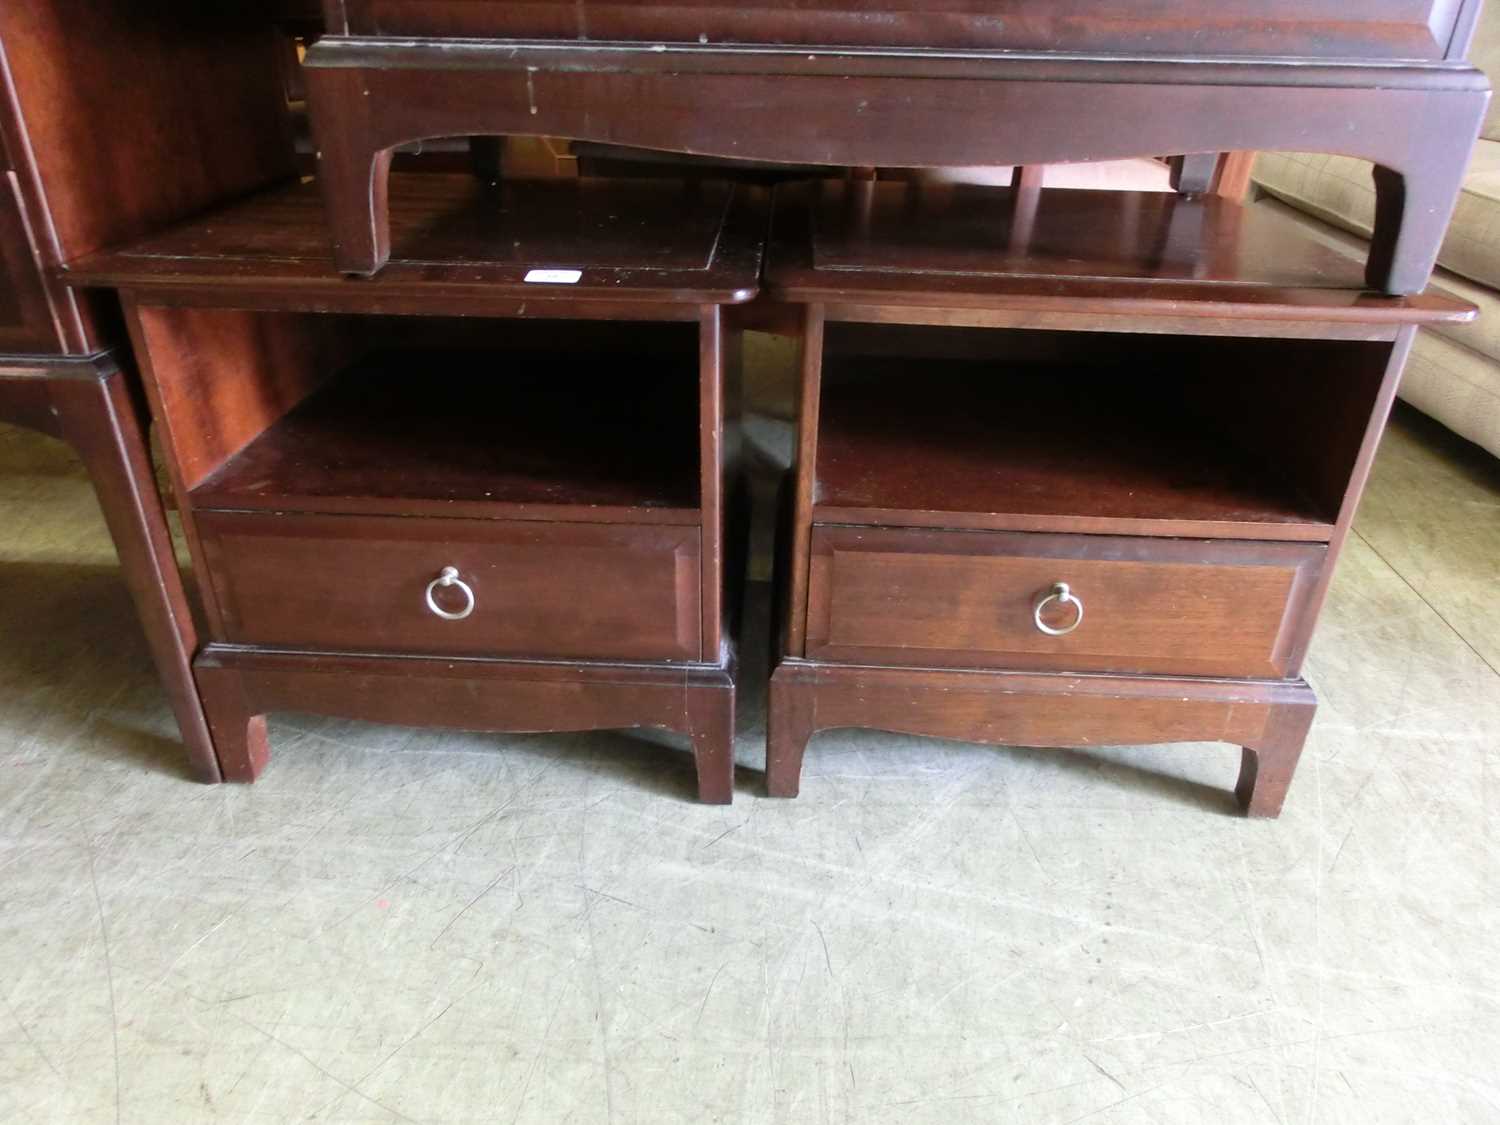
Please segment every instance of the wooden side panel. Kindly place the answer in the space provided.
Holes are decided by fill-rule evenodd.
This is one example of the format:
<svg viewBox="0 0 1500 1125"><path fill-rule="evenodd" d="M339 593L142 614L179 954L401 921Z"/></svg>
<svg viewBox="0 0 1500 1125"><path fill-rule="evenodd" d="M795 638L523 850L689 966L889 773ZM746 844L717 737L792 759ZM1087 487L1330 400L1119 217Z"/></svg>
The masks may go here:
<svg viewBox="0 0 1500 1125"><path fill-rule="evenodd" d="M1372 412L1391 363L1393 344L1384 342L1306 341L1290 346L1273 341L1241 339L1214 351L1211 370L1202 351L1174 341L1164 355L1199 376L1183 383L1181 401L1211 431L1228 436L1242 448L1262 457L1280 476L1311 497L1322 511L1335 515L1343 510Z"/></svg>
<svg viewBox="0 0 1500 1125"><path fill-rule="evenodd" d="M258 515L199 511L197 522L223 622L223 640L233 643L353 652L697 661L700 648L698 528L401 518ZM428 607L428 586L451 566L468 591L455 584L432 589L437 608L467 617L448 621Z"/></svg>
<svg viewBox="0 0 1500 1125"><path fill-rule="evenodd" d="M697 658L707 661L717 660L723 637L723 608L726 573L725 542L726 506L724 452L726 429L725 373L726 347L735 346L735 341L727 339L722 312L717 306L705 306L700 318L699 437L699 475L702 542L701 608L702 622L702 649Z"/></svg>
<svg viewBox="0 0 1500 1125"><path fill-rule="evenodd" d="M195 0L28 0L0 5L0 128L15 166L43 269L149 232L218 202L295 173L289 110L281 82L281 39L255 3L200 3ZM68 352L88 352L111 343L87 302L48 281Z"/></svg>
<svg viewBox="0 0 1500 1125"><path fill-rule="evenodd" d="M798 438L794 464L790 521L790 540L787 559L786 634L789 654L800 656L804 653L808 607L808 571L809 543L816 489L824 343L824 313L821 305L807 305L803 312L800 339L800 374L798 394Z"/></svg>
<svg viewBox="0 0 1500 1125"><path fill-rule="evenodd" d="M178 486L184 493L196 487L232 456L349 362L357 350L353 326L339 318L266 314L225 310L142 307L136 309L135 340L159 420L164 424L179 476Z"/></svg>
<svg viewBox="0 0 1500 1125"><path fill-rule="evenodd" d="M1280 678L1289 674L1287 655L1304 623L1302 612L1327 552L1322 546L1177 540L1141 540L1088 536L932 532L819 526L813 531L807 643L808 657L832 661L921 666L989 667ZM1056 583L1067 583L1083 608L1047 601L1041 623L1067 634L1050 636L1035 623L1037 609Z"/></svg>
<svg viewBox="0 0 1500 1125"><path fill-rule="evenodd" d="M0 171L0 353L49 353L59 350L60 341L53 323L45 288L33 255L33 244L22 207L15 175L9 171Z"/></svg>
<svg viewBox="0 0 1500 1125"><path fill-rule="evenodd" d="M32 0L0 6L0 37L33 159L63 261L136 236L222 200L295 173L288 112L281 83L281 44L269 21L251 4L205 4L192 0Z"/></svg>

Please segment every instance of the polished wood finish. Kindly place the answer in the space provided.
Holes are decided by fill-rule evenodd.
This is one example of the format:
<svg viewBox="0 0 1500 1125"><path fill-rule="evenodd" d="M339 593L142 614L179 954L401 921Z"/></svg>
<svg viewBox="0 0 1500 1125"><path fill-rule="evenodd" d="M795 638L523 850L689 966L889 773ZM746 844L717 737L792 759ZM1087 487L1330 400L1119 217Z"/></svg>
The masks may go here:
<svg viewBox="0 0 1500 1125"><path fill-rule="evenodd" d="M780 644L771 682L767 761L770 792L792 796L808 738L818 730L857 725L995 743L1062 746L1228 740L1243 747L1238 796L1251 816L1279 812L1316 705L1299 672L1418 324L1472 315L1447 297L1379 298L1329 287L1348 265L1297 244L1289 232L1226 200L1172 198L1119 210L1081 193L1049 213L1048 192L925 192L878 184L780 190L767 277L773 300L807 300L797 472L786 493L778 575ZM1082 601L1084 616L1045 597L1061 581ZM1002 245L1008 250L987 259L972 247Z"/></svg>
<svg viewBox="0 0 1500 1125"><path fill-rule="evenodd" d="M1252 151L1236 151L1222 154L1215 172L1211 189L1216 195L1234 202L1244 202L1249 193L1256 154Z"/></svg>
<svg viewBox="0 0 1500 1125"><path fill-rule="evenodd" d="M294 174L289 112L279 79L281 43L265 15L249 4L203 4L193 0L28 0L0 5L0 134L15 181L0 187L0 236L5 242L6 272L31 274L20 284L41 286L47 306L27 318L32 332L44 337L23 341L27 350L84 355L121 342L111 313L53 276L57 265L150 232L227 198ZM10 192L18 195L25 220L25 243L13 242L13 220L5 216ZM11 264L19 244L25 246L30 265ZM0 329L0 348L17 347Z"/></svg>
<svg viewBox="0 0 1500 1125"><path fill-rule="evenodd" d="M783 538L789 538L790 550L786 581L790 590L786 600L790 613L785 627L792 653L804 651L810 543L814 504L817 493L817 469L821 428L822 378L825 324L822 306L809 303L802 311L799 361L800 377L798 387L798 434L793 467L793 508L789 527L783 529Z"/></svg>
<svg viewBox="0 0 1500 1125"><path fill-rule="evenodd" d="M22 206L19 186L14 173L0 170L0 354L50 354L58 351L59 343L53 323L47 289L36 263L37 249Z"/></svg>
<svg viewBox="0 0 1500 1125"><path fill-rule="evenodd" d="M1226 680L844 666L787 657L779 662L769 688L767 787L772 797L798 796L802 761L807 742L818 731L858 727L1014 746L1089 748L1102 745L1224 741L1244 747L1236 795L1243 810L1252 817L1276 817L1280 812L1317 705L1313 691L1302 681L1243 682Z"/></svg>
<svg viewBox="0 0 1500 1125"><path fill-rule="evenodd" d="M216 781L220 773L188 664L197 642L156 489L133 374L121 371L106 350L125 343L113 299L71 289L57 274L59 264L183 218L213 204L294 173L289 117L276 66L281 48L258 5L198 3L194 0L27 0L0 5L0 415L62 437L78 449L90 472L197 777Z"/></svg>
<svg viewBox="0 0 1500 1125"><path fill-rule="evenodd" d="M458 224L491 223L490 241L465 260L419 264L397 285L349 280L284 251L302 236L279 221L281 192L84 263L71 280L117 284L158 418L204 597L211 643L194 664L227 778L251 781L269 762L264 714L285 709L472 729L568 730L655 725L693 737L703 800L731 799L737 501L725 478L732 471L734 378L741 329L718 306L755 295L761 255L752 191L631 181L628 185L582 184L559 200L517 184L489 198L500 210L487 221L467 182L448 184L464 202ZM428 586L451 565L475 595L472 615L447 621L427 605ZM433 588L438 609L457 614L467 605L459 588ZM530 270L579 269L573 283L525 282ZM440 232L451 211L422 211ZM464 241L432 242L448 253Z"/></svg>
<svg viewBox="0 0 1500 1125"><path fill-rule="evenodd" d="M1326 554L1323 546L1172 539L1161 541L1090 535L1026 535L817 525L812 534L806 644L808 658L841 663L1280 678L1297 674L1288 659L1312 624L1304 613ZM1086 609L1075 633L1048 637L1032 621L1035 608L1057 581L1065 581ZM1049 604L1042 621L1064 630L1076 621L1072 608Z"/></svg>
<svg viewBox="0 0 1500 1125"><path fill-rule="evenodd" d="M1234 59L1208 54L1201 42L1184 54L1145 55L1036 50L933 51L896 46L880 50L644 42L592 43L575 38L509 38L500 13L533 5L466 5L493 38L403 38L382 22L380 34L360 34L346 18L308 51L306 76L335 260L341 270L368 275L380 269L392 251L386 184L395 147L425 137L483 134L539 134L738 159L858 166L1032 165L1167 153L1192 154L1239 150L1311 150L1359 157L1376 164L1380 205L1366 280L1371 287L1392 294L1416 294L1426 286L1486 108L1489 88L1482 74L1455 61L1374 62L1367 48L1302 32L1291 37L1300 45L1320 44L1333 55L1320 61L1263 55ZM1179 21L1182 34L1204 34L1218 6L1197 5ZM1080 30L1129 27L1118 18L1080 18L1068 24L1073 41L1089 40ZM1446 8L1439 59L1461 40L1458 15ZM1297 20L1291 3L1280 7L1284 22Z"/></svg>
<svg viewBox="0 0 1500 1125"><path fill-rule="evenodd" d="M700 636L700 548L698 527L660 528L562 522L254 514L200 511L196 518L227 642L259 646L401 653L526 656L540 658L698 661L703 657ZM438 618L425 603L427 587L450 565L472 592L472 613L461 622ZM467 607L463 595L440 589L433 593L441 609L461 614Z"/></svg>
<svg viewBox="0 0 1500 1125"><path fill-rule="evenodd" d="M324 0L327 29L335 34L369 36L492 37L606 41L637 40L669 42L928 47L1174 55L1271 55L1335 58L1462 59L1478 3L1443 0L1368 0L1354 9L1344 0L1219 0L1211 4L1117 4L1104 18L1091 0L1006 0L985 4L956 0L893 3L840 0L759 0L737 5L718 0L657 0L650 4L609 0Z"/></svg>
<svg viewBox="0 0 1500 1125"><path fill-rule="evenodd" d="M79 359L0 358L0 420L34 429L68 442L81 457L96 491L155 664L186 747L192 773L202 781L219 781L220 769L190 666L199 639L179 572L146 441L145 407L131 378L108 356Z"/></svg>
<svg viewBox="0 0 1500 1125"><path fill-rule="evenodd" d="M778 188L766 278L779 300L838 305L838 319L888 319L912 324L918 308L951 322L966 312L1137 318L1127 330L1143 330L1141 316L1234 322L1234 331L1312 321L1324 332L1330 324L1384 326L1467 321L1475 316L1471 305L1434 293L1394 299L1364 292L1358 262L1310 240L1285 213L1212 196L1185 198L1168 193L1073 190L1008 190L986 186L886 182L823 182Z"/></svg>
<svg viewBox="0 0 1500 1125"><path fill-rule="evenodd" d="M509 317L598 317L697 321L700 304L741 304L756 293L764 238L765 194L753 188L656 180L518 181L493 190L465 175L411 173L391 177L394 260L377 278L352 286L328 261L328 224L314 184L300 183L269 190L156 235L69 264L66 275L73 285L126 288L167 304L224 304L230 293L240 308ZM580 269L582 276L572 285L525 282L534 268Z"/></svg>
<svg viewBox="0 0 1500 1125"><path fill-rule="evenodd" d="M697 775L697 798L706 803L729 804L733 796L734 664L677 666L612 663L563 663L311 653L242 649L217 644L208 646L194 664L229 781L253 781L269 760L264 716L267 712L292 711L334 716L356 715L371 721L463 730L516 732L656 728L679 732L691 739Z"/></svg>

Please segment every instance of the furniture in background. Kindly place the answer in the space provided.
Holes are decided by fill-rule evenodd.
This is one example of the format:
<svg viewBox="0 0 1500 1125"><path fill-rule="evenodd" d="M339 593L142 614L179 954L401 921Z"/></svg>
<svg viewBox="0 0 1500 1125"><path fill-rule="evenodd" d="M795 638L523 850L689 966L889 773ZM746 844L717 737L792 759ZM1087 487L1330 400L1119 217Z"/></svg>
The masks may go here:
<svg viewBox="0 0 1500 1125"><path fill-rule="evenodd" d="M1482 314L1475 323L1439 325L1418 337L1401 390L1402 397L1462 436L1500 456L1500 103L1492 101L1438 259L1435 283L1478 306ZM1313 236L1362 254L1374 224L1377 200L1366 167L1353 158L1301 152L1293 154L1264 153L1256 161L1254 180L1259 189L1299 214ZM1492 76L1500 75L1500 4L1490 3L1480 13L1471 54L1474 64Z"/></svg>
<svg viewBox="0 0 1500 1125"><path fill-rule="evenodd" d="M394 147L426 137L536 133L720 157L859 166L1026 165L1158 154L1310 148L1373 160L1381 206L1367 271L1370 286L1398 295L1421 291L1459 190L1466 154L1484 114L1489 84L1463 61L1479 0L1379 0L1351 13L1345 0L1194 3L1183 14L1164 18L1158 4L1117 4L1104 16L1086 1L1011 0L1001 21L954 0L912 10L883 4L640 5L619 0L380 0L325 0L327 32L307 52L305 78L337 265L348 273L372 274L389 254L387 179Z"/></svg>
<svg viewBox="0 0 1500 1125"><path fill-rule="evenodd" d="M284 103L273 80L276 43L263 18L196 3L32 0L0 6L0 283L0 420L39 430L73 444L89 471L196 776L218 781L220 773L189 666L197 641L145 441L148 422L111 299L78 295L55 275L60 262L133 236L290 171Z"/></svg>
<svg viewBox="0 0 1500 1125"><path fill-rule="evenodd" d="M692 738L701 800L732 799L735 660L730 619L741 568L735 541L746 521L732 486L732 391L740 345L724 310L757 294L766 211L753 190L720 183L629 181L516 182L494 189L465 174L414 174L395 177L393 260L375 280L354 282L333 271L317 186L296 182L68 267L74 286L118 289L158 422L208 616L208 642L193 662L226 779L253 780L267 762L266 712L291 710L435 727L519 732L663 726Z"/></svg>
<svg viewBox="0 0 1500 1125"><path fill-rule="evenodd" d="M1316 706L1299 672L1418 324L1467 322L1473 308L1444 297L1381 298L1363 292L1355 263L1310 241L1283 216L1216 197L865 183L778 188L766 284L772 298L805 305L796 479L786 505L779 591L781 642L769 696L767 775L772 795L796 796L806 742L819 729L865 727L1012 745L1054 746L1229 741L1244 747L1237 794L1251 816L1279 813Z"/></svg>

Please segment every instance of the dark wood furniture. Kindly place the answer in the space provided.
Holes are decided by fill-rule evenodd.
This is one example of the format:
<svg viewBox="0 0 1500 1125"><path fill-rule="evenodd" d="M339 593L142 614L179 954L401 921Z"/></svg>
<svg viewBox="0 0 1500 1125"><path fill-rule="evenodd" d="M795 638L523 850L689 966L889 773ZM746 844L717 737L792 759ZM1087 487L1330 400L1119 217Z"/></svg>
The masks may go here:
<svg viewBox="0 0 1500 1125"><path fill-rule="evenodd" d="M90 358L0 356L0 422L31 428L71 444L88 470L121 563L121 570L142 623L154 662L182 737L194 776L209 783L222 778L189 664L197 645L197 629L185 594L145 438L148 417L136 383L108 354Z"/></svg>
<svg viewBox="0 0 1500 1125"><path fill-rule="evenodd" d="M251 781L267 763L266 712L296 710L426 726L522 731L662 726L691 736L702 800L729 802L733 775L732 528L732 399L739 338L722 311L756 295L765 223L764 198L731 184L585 180L483 186L465 174L396 176L392 264L373 281L346 280L327 263L327 231L315 185L290 184L160 235L70 265L73 285L118 288L164 441L196 568L202 573L210 637L194 664L226 778Z"/></svg>
<svg viewBox="0 0 1500 1125"><path fill-rule="evenodd" d="M773 795L795 796L807 739L817 730L853 726L1043 747L1228 740L1244 747L1238 796L1253 816L1279 812L1316 705L1300 669L1418 324L1469 319L1473 309L1443 297L1384 298L1360 292L1359 266L1307 240L1279 213L1211 197L831 182L778 190L767 284L772 297L805 305L798 463L786 507L780 586L782 643L770 690L767 781Z"/></svg>
<svg viewBox="0 0 1500 1125"><path fill-rule="evenodd" d="M147 415L127 354L112 354L124 341L112 299L73 292L54 272L61 262L173 221L212 202L291 173L287 110L274 74L279 49L262 15L233 5L203 5L183 0L30 0L0 8L0 420L30 427L72 443L89 470L196 776L218 781L220 772L188 664L198 639L175 561L146 443Z"/></svg>
<svg viewBox="0 0 1500 1125"><path fill-rule="evenodd" d="M858 166L1023 165L1224 150L1310 150L1356 156L1373 162L1380 201L1367 276L1369 286L1395 294L1418 293L1426 284L1488 101L1488 82L1463 62L1479 0L1316 0L1249 0L1099 5L1088 0L999 0L986 7L958 0L910 5L839 0L745 4L676 0L648 5L615 0L325 0L327 33L307 54L306 82L338 267L356 274L374 273L389 256L386 185L392 149L420 138L485 134L543 134L719 157Z"/></svg>

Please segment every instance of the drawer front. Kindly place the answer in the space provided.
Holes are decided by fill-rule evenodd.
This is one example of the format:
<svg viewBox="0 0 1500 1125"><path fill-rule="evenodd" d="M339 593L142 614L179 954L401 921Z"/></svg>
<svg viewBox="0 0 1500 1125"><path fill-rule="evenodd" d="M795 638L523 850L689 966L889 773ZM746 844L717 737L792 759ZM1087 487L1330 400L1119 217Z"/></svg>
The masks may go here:
<svg viewBox="0 0 1500 1125"><path fill-rule="evenodd" d="M1275 678L1294 675L1293 654L1308 627L1308 604L1326 555L1324 545L832 527L813 529L806 655L827 661L908 666L947 666ZM1066 583L1073 601L1047 596Z"/></svg>
<svg viewBox="0 0 1500 1125"><path fill-rule="evenodd" d="M700 659L700 537L698 528L476 520L249 514L209 511L196 516L225 642L357 652L690 661ZM436 610L465 617L446 620L428 604L428 587L451 566L458 581L431 587Z"/></svg>

